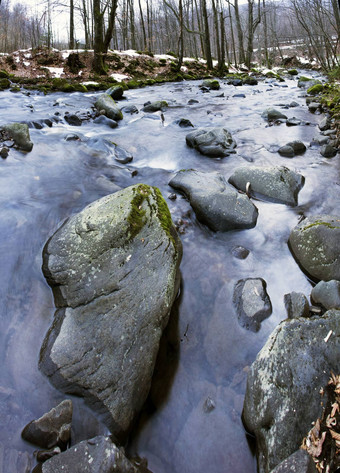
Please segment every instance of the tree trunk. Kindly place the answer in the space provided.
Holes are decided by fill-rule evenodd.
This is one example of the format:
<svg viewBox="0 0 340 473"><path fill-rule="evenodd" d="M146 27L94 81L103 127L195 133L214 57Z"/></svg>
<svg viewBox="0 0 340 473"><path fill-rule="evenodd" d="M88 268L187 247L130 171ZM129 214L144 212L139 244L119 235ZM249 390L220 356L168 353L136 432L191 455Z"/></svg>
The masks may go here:
<svg viewBox="0 0 340 473"><path fill-rule="evenodd" d="M237 31L238 39L239 59L239 63L243 64L244 62L245 64L245 57L244 46L243 33L240 18L238 4L238 0L235 0L234 7L235 11L235 15Z"/></svg>
<svg viewBox="0 0 340 473"><path fill-rule="evenodd" d="M217 10L215 0L212 0L212 5L214 21L215 35L216 47L218 63L218 69L220 72L221 68L221 50L220 46L219 29L219 24Z"/></svg>
<svg viewBox="0 0 340 473"><path fill-rule="evenodd" d="M147 46L146 33L144 20L142 7L141 4L141 0L138 0L140 15L140 19L142 28L143 38L143 49L146 50L147 48Z"/></svg>
<svg viewBox="0 0 340 473"><path fill-rule="evenodd" d="M207 69L209 70L213 69L213 65L211 53L210 37L209 30L208 16L207 9L206 0L202 0L202 8L204 27L204 40L205 58L207 62Z"/></svg>
<svg viewBox="0 0 340 473"><path fill-rule="evenodd" d="M74 0L70 0L70 32L69 45L69 49L74 49L75 45L74 36Z"/></svg>
<svg viewBox="0 0 340 473"><path fill-rule="evenodd" d="M115 21L118 2L118 0L111 0L111 9L109 13L108 24L108 25L103 43L103 53L107 53L111 40L113 36L114 26Z"/></svg>
<svg viewBox="0 0 340 473"><path fill-rule="evenodd" d="M101 10L101 4L100 0L93 0L93 9L94 31L94 51L93 70L98 74L102 75L106 73L105 71L103 55L104 51L103 32L103 14Z"/></svg>

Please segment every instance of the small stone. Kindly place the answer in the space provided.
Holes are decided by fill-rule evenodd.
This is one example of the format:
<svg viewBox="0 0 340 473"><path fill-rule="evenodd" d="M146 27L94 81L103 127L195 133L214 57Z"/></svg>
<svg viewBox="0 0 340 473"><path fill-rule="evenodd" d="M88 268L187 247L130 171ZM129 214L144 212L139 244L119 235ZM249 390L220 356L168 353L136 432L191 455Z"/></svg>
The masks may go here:
<svg viewBox="0 0 340 473"><path fill-rule="evenodd" d="M324 117L319 124L319 128L321 131L325 131L329 129L331 124L331 120L327 117Z"/></svg>
<svg viewBox="0 0 340 473"><path fill-rule="evenodd" d="M71 432L72 410L72 400L65 400L38 419L28 423L22 432L22 436L25 440L41 447L49 449L58 446L63 449L65 448L70 439Z"/></svg>
<svg viewBox="0 0 340 473"><path fill-rule="evenodd" d="M320 109L320 104L316 102L311 102L308 106L309 111L312 113L314 113Z"/></svg>
<svg viewBox="0 0 340 473"><path fill-rule="evenodd" d="M9 149L8 148L4 146L4 147L1 148L0 153L1 158L5 159L7 158L9 153Z"/></svg>
<svg viewBox="0 0 340 473"><path fill-rule="evenodd" d="M232 252L231 250L233 256L239 259L246 259L248 256L250 252L249 250L241 246L236 246L232 248Z"/></svg>
<svg viewBox="0 0 340 473"><path fill-rule="evenodd" d="M322 146L320 150L320 154L324 157L327 158L331 158L335 157L337 153L337 149L330 145L331 144L327 144L323 146Z"/></svg>
<svg viewBox="0 0 340 473"><path fill-rule="evenodd" d="M93 122L96 124L103 124L108 126L111 128L115 128L119 125L118 124L116 121L109 118L104 115L100 115L94 119Z"/></svg>
<svg viewBox="0 0 340 473"><path fill-rule="evenodd" d="M239 94L235 94L234 93L233 98L246 98L246 95L241 93Z"/></svg>
<svg viewBox="0 0 340 473"><path fill-rule="evenodd" d="M329 309L340 309L340 281L336 280L332 280L328 281L320 281L312 290L311 294L311 298L314 303L321 304L324 308Z"/></svg>
<svg viewBox="0 0 340 473"><path fill-rule="evenodd" d="M80 137L76 134L72 133L67 134L64 138L65 140L66 141L80 141Z"/></svg>
<svg viewBox="0 0 340 473"><path fill-rule="evenodd" d="M131 170L131 176L134 177L138 175L138 171L137 170L133 170L132 172Z"/></svg>
<svg viewBox="0 0 340 473"><path fill-rule="evenodd" d="M295 154L302 154L306 151L306 147L303 142L296 140L286 144L286 146L289 146L293 148Z"/></svg>
<svg viewBox="0 0 340 473"><path fill-rule="evenodd" d="M273 121L279 119L287 119L287 116L280 112L280 111L273 108L268 108L263 112L261 116L265 119L269 121Z"/></svg>
<svg viewBox="0 0 340 473"><path fill-rule="evenodd" d="M65 114L65 116L64 117L67 123L72 126L81 126L82 122L80 118L75 114Z"/></svg>
<svg viewBox="0 0 340 473"><path fill-rule="evenodd" d="M289 104L289 107L294 108L299 106L299 104L297 102L293 101Z"/></svg>
<svg viewBox="0 0 340 473"><path fill-rule="evenodd" d="M284 302L287 312L289 320L290 319L301 317L309 317L310 314L308 301L305 295L301 293L292 292L284 295Z"/></svg>
<svg viewBox="0 0 340 473"><path fill-rule="evenodd" d="M199 103L199 101L195 99L191 99L188 101L188 105L192 105L198 103Z"/></svg>
<svg viewBox="0 0 340 473"><path fill-rule="evenodd" d="M121 110L122 112L132 114L130 115L140 113L135 105L127 105L121 108Z"/></svg>
<svg viewBox="0 0 340 473"><path fill-rule="evenodd" d="M193 127L193 125L190 120L183 118L180 119L174 122L180 127L183 128Z"/></svg>
<svg viewBox="0 0 340 473"><path fill-rule="evenodd" d="M39 451L37 453L37 461L42 462L44 462L56 455L61 453L61 451L60 447L55 447L55 448L47 450Z"/></svg>
<svg viewBox="0 0 340 473"><path fill-rule="evenodd" d="M215 409L216 406L214 401L209 397L208 396L206 400L205 400L203 408L204 412L208 413Z"/></svg>
<svg viewBox="0 0 340 473"><path fill-rule="evenodd" d="M174 193L170 194L169 194L168 198L171 200L176 200L177 199L177 195Z"/></svg>
<svg viewBox="0 0 340 473"><path fill-rule="evenodd" d="M297 126L301 124L301 120L298 119L294 117L291 118L290 118L286 121L286 125L289 126Z"/></svg>

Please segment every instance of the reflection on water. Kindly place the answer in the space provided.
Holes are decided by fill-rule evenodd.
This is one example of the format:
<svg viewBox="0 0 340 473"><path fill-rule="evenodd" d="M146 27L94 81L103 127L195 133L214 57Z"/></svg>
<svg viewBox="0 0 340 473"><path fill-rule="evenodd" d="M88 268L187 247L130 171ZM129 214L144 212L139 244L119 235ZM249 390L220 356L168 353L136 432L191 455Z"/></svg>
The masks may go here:
<svg viewBox="0 0 340 473"><path fill-rule="evenodd" d="M284 293L299 291L309 295L311 286L296 264L287 247L289 233L301 214L335 213L339 202L338 159L326 160L319 155L318 150L308 149L305 155L289 160L270 151L297 138L308 144L318 133L316 126L321 117L309 114L295 82L291 80L288 88L274 87L268 90L268 84L240 87L247 98L232 97L241 90L224 84L219 93L201 94L197 83L165 84L144 89L127 91L124 104L134 104L140 109L147 100L167 100L170 106L164 114L164 124L159 114L126 115L117 129L112 130L88 121L80 127L72 127L61 123L30 132L34 147L29 155L11 149L8 159L0 162L1 237L1 260L0 287L2 304L0 320L0 413L2 420L0 443L7 448L31 452L35 449L19 439L23 426L65 398L38 371L37 364L40 346L53 317L54 309L51 291L41 273L41 252L46 241L64 219L94 200L118 189L139 182L158 186L166 199L173 190L167 185L176 170L187 168L221 172L227 179L238 165L285 165L303 174L307 180L299 196L299 207L293 208L267 202L253 201L259 210L258 222L254 229L215 234L199 223L186 200L180 194L175 201L167 199L174 220L187 220L185 233L181 236L184 248L181 293L175 305L169 325L163 337L152 389L146 406L134 431L128 450L148 459L150 469L157 473L210 473L256 471L254 456L240 419L248 368L274 327L286 316L283 301ZM0 106L2 110L0 122L47 119L57 112L85 112L91 108L96 94L59 94L25 96L2 91ZM236 281L250 277L265 278L274 311L256 334L245 329L238 324L231 298ZM237 154L224 159L210 159L185 146L185 136L188 131L173 124L179 118L187 118L196 126L227 126L238 143ZM75 399L73 442L107 431L79 399ZM296 100L301 106L284 112L290 117L294 116L311 124L296 127L268 126L261 117L262 110L270 106L289 103ZM131 164L122 167L114 160L103 139L125 147L135 157ZM246 259L236 258L234 249L239 245L250 251ZM67 133L81 133L82 141L65 141ZM191 98L199 101L191 105L186 105Z"/></svg>

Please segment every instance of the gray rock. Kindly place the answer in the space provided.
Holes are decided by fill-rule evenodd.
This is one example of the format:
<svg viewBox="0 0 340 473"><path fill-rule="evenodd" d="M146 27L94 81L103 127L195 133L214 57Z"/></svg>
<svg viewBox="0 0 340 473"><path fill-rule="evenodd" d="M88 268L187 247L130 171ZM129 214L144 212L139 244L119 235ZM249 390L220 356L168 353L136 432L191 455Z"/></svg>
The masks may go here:
<svg viewBox="0 0 340 473"><path fill-rule="evenodd" d="M246 95L241 93L239 94L235 94L234 93L233 98L246 98Z"/></svg>
<svg viewBox="0 0 340 473"><path fill-rule="evenodd" d="M43 448L48 449L58 446L61 448L66 448L71 436L71 426L73 409L71 400L65 400L38 419L28 423L22 432L22 437L27 441Z"/></svg>
<svg viewBox="0 0 340 473"><path fill-rule="evenodd" d="M258 473L266 473L274 468L300 447L302 440L310 429L311 423L322 414L319 390L327 384L331 371L337 372L339 367L340 333L340 311L330 310L323 317L301 318L283 321L273 332L253 363L248 374L246 393L244 402L243 419L248 430L255 434L257 445ZM327 341L327 336L332 329L332 334Z"/></svg>
<svg viewBox="0 0 340 473"><path fill-rule="evenodd" d="M115 128L119 125L118 124L116 121L109 118L104 115L101 115L97 117L92 121L96 124L103 124L108 126L111 128Z"/></svg>
<svg viewBox="0 0 340 473"><path fill-rule="evenodd" d="M212 128L200 128L186 135L186 142L188 146L197 149L202 154L211 157L224 157L234 152L236 147L236 143L227 129L222 127L216 127Z"/></svg>
<svg viewBox="0 0 340 473"><path fill-rule="evenodd" d="M64 117L65 120L69 125L74 126L81 126L82 122L82 120L75 114L65 114Z"/></svg>
<svg viewBox="0 0 340 473"><path fill-rule="evenodd" d="M265 119L269 121L273 121L279 119L287 119L287 116L278 110L273 108L268 108L263 112L261 116Z"/></svg>
<svg viewBox="0 0 340 473"><path fill-rule="evenodd" d="M42 473L134 473L138 473L138 469L126 458L122 450L113 443L109 437L98 436L88 440L84 440L61 454L53 457L45 462L42 467Z"/></svg>
<svg viewBox="0 0 340 473"><path fill-rule="evenodd" d="M317 473L317 469L312 457L308 454L306 450L299 449L294 453L287 458L271 471L271 473Z"/></svg>
<svg viewBox="0 0 340 473"><path fill-rule="evenodd" d="M124 90L123 91L123 87L119 85L115 85L111 87L105 92L105 93L111 96L113 100L118 100L122 99Z"/></svg>
<svg viewBox="0 0 340 473"><path fill-rule="evenodd" d="M140 113L135 105L127 105L121 108L121 109L124 113L135 114Z"/></svg>
<svg viewBox="0 0 340 473"><path fill-rule="evenodd" d="M335 157L337 153L337 149L333 147L333 146L329 144L326 144L321 147L320 152L321 155L326 158L331 158Z"/></svg>
<svg viewBox="0 0 340 473"><path fill-rule="evenodd" d="M6 159L8 156L9 152L9 148L8 148L5 146L3 146L0 150L0 156L2 159Z"/></svg>
<svg viewBox="0 0 340 473"><path fill-rule="evenodd" d="M309 111L312 113L314 113L319 110L321 106L320 103L316 102L310 102L308 106Z"/></svg>
<svg viewBox="0 0 340 473"><path fill-rule="evenodd" d="M321 215L306 218L292 230L289 239L290 248L294 256L303 269L314 279L328 281L333 279L340 280L340 217L333 216Z"/></svg>
<svg viewBox="0 0 340 473"><path fill-rule="evenodd" d="M243 84L243 83L242 79L235 79L231 81L230 84L236 87L244 85Z"/></svg>
<svg viewBox="0 0 340 473"><path fill-rule="evenodd" d="M56 312L54 321L43 343L40 358L40 368L59 389L82 396L91 407L103 415L103 419L116 437L124 437L137 413L141 408L148 394L161 336L167 323L172 304L178 291L181 244L173 225L168 208L159 190L143 184L138 184L95 201L60 227L45 246L43 257L43 272L53 289L56 306L63 308Z"/></svg>
<svg viewBox="0 0 340 473"><path fill-rule="evenodd" d="M245 85L249 85L253 86L258 84L258 82L256 78L251 76L247 77L243 81Z"/></svg>
<svg viewBox="0 0 340 473"><path fill-rule="evenodd" d="M122 164L126 164L132 161L133 159L133 155L123 148L117 145L115 145L114 152L116 161Z"/></svg>
<svg viewBox="0 0 340 473"><path fill-rule="evenodd" d="M329 281L320 281L312 290L311 294L311 298L315 303L320 304L327 309L340 309L340 281L336 280L331 280Z"/></svg>
<svg viewBox="0 0 340 473"><path fill-rule="evenodd" d="M124 118L121 111L115 102L110 95L104 93L104 94L100 95L95 104L96 109L100 112L104 111L105 116L113 120L118 121Z"/></svg>
<svg viewBox="0 0 340 473"><path fill-rule="evenodd" d="M229 182L239 189L245 192L247 187L247 183L250 182L250 195L257 197L264 198L273 202L286 204L293 206L297 205L298 194L304 184L305 177L285 167L244 167L236 168L233 174L229 179Z"/></svg>
<svg viewBox="0 0 340 473"><path fill-rule="evenodd" d="M4 444L0 442L0 473L30 473L32 465L31 455L27 452L19 451L13 448L6 448Z"/></svg>
<svg viewBox="0 0 340 473"><path fill-rule="evenodd" d="M296 141L289 142L285 145L288 146L289 146L293 148L295 155L302 154L306 151L306 147L302 141L294 140Z"/></svg>
<svg viewBox="0 0 340 473"><path fill-rule="evenodd" d="M297 101L292 101L289 105L289 107L294 108L299 106L299 103L295 102Z"/></svg>
<svg viewBox="0 0 340 473"><path fill-rule="evenodd" d="M248 249L241 246L234 246L231 251L233 256L237 258L238 259L242 259L242 260L247 258L250 252Z"/></svg>
<svg viewBox="0 0 340 473"><path fill-rule="evenodd" d="M331 121L328 117L324 117L319 124L319 128L321 131L325 131L329 129L331 125Z"/></svg>
<svg viewBox="0 0 340 473"><path fill-rule="evenodd" d="M28 152L32 150L33 144L30 138L29 129L27 124L19 123L12 123L7 125L2 126L1 129L7 132L10 137L18 148Z"/></svg>
<svg viewBox="0 0 340 473"><path fill-rule="evenodd" d="M211 90L218 90L220 89L220 85L218 80L214 79L206 79L202 82L201 87L205 87Z"/></svg>
<svg viewBox="0 0 340 473"><path fill-rule="evenodd" d="M295 154L294 150L291 146L285 145L281 147L280 147L278 151L281 156L291 158L295 156Z"/></svg>
<svg viewBox="0 0 340 473"><path fill-rule="evenodd" d="M149 102L145 103L143 108L142 109L143 112L150 112L152 113L158 111L163 111L168 107L168 103L165 101L156 101L154 102Z"/></svg>
<svg viewBox="0 0 340 473"><path fill-rule="evenodd" d="M298 79L298 87L300 88L307 89L317 84L321 84L321 81L316 79L313 79L302 77Z"/></svg>
<svg viewBox="0 0 340 473"><path fill-rule="evenodd" d="M189 200L191 205L194 210L199 221L205 224L213 231L225 231L246 228L253 228L256 224L258 212L256 208L246 195L242 195L236 191L227 183L222 175L218 173L206 173L193 170L179 171L174 178L169 182L170 186L183 192Z"/></svg>
<svg viewBox="0 0 340 473"><path fill-rule="evenodd" d="M175 123L176 124L180 127L183 128L193 127L193 125L190 120L183 118L176 120Z"/></svg>
<svg viewBox="0 0 340 473"><path fill-rule="evenodd" d="M301 124L301 120L298 119L294 117L287 119L286 124L288 126L297 126Z"/></svg>
<svg viewBox="0 0 340 473"><path fill-rule="evenodd" d="M288 317L290 319L301 317L309 317L310 314L308 301L305 295L301 293L292 292L284 295L284 302Z"/></svg>
<svg viewBox="0 0 340 473"><path fill-rule="evenodd" d="M272 312L272 306L268 295L266 291L266 282L261 278L250 278L239 280L235 285L233 297L233 302L236 308L239 322L242 326L252 331L257 332L260 328L261 322L270 316Z"/></svg>

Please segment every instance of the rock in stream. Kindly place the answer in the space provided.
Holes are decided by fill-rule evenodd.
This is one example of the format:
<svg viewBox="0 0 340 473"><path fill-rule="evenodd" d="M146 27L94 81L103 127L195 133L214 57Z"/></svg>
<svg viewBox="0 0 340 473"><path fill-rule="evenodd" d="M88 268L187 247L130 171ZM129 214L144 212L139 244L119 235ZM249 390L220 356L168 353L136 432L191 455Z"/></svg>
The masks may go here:
<svg viewBox="0 0 340 473"><path fill-rule="evenodd" d="M197 149L202 154L211 157L224 157L235 152L236 143L227 129L223 127L216 127L212 128L200 128L191 132L186 135L186 142L188 146Z"/></svg>
<svg viewBox="0 0 340 473"><path fill-rule="evenodd" d="M43 271L53 290L57 309L54 320L41 349L40 368L57 388L67 392L82 396L91 407L103 415L103 419L116 437L124 437L136 415L142 406L148 394L161 336L168 320L171 308L179 287L179 266L181 258L181 244L173 225L168 208L159 190L143 184L139 184L99 199L65 222L45 245L43 257Z"/></svg>

